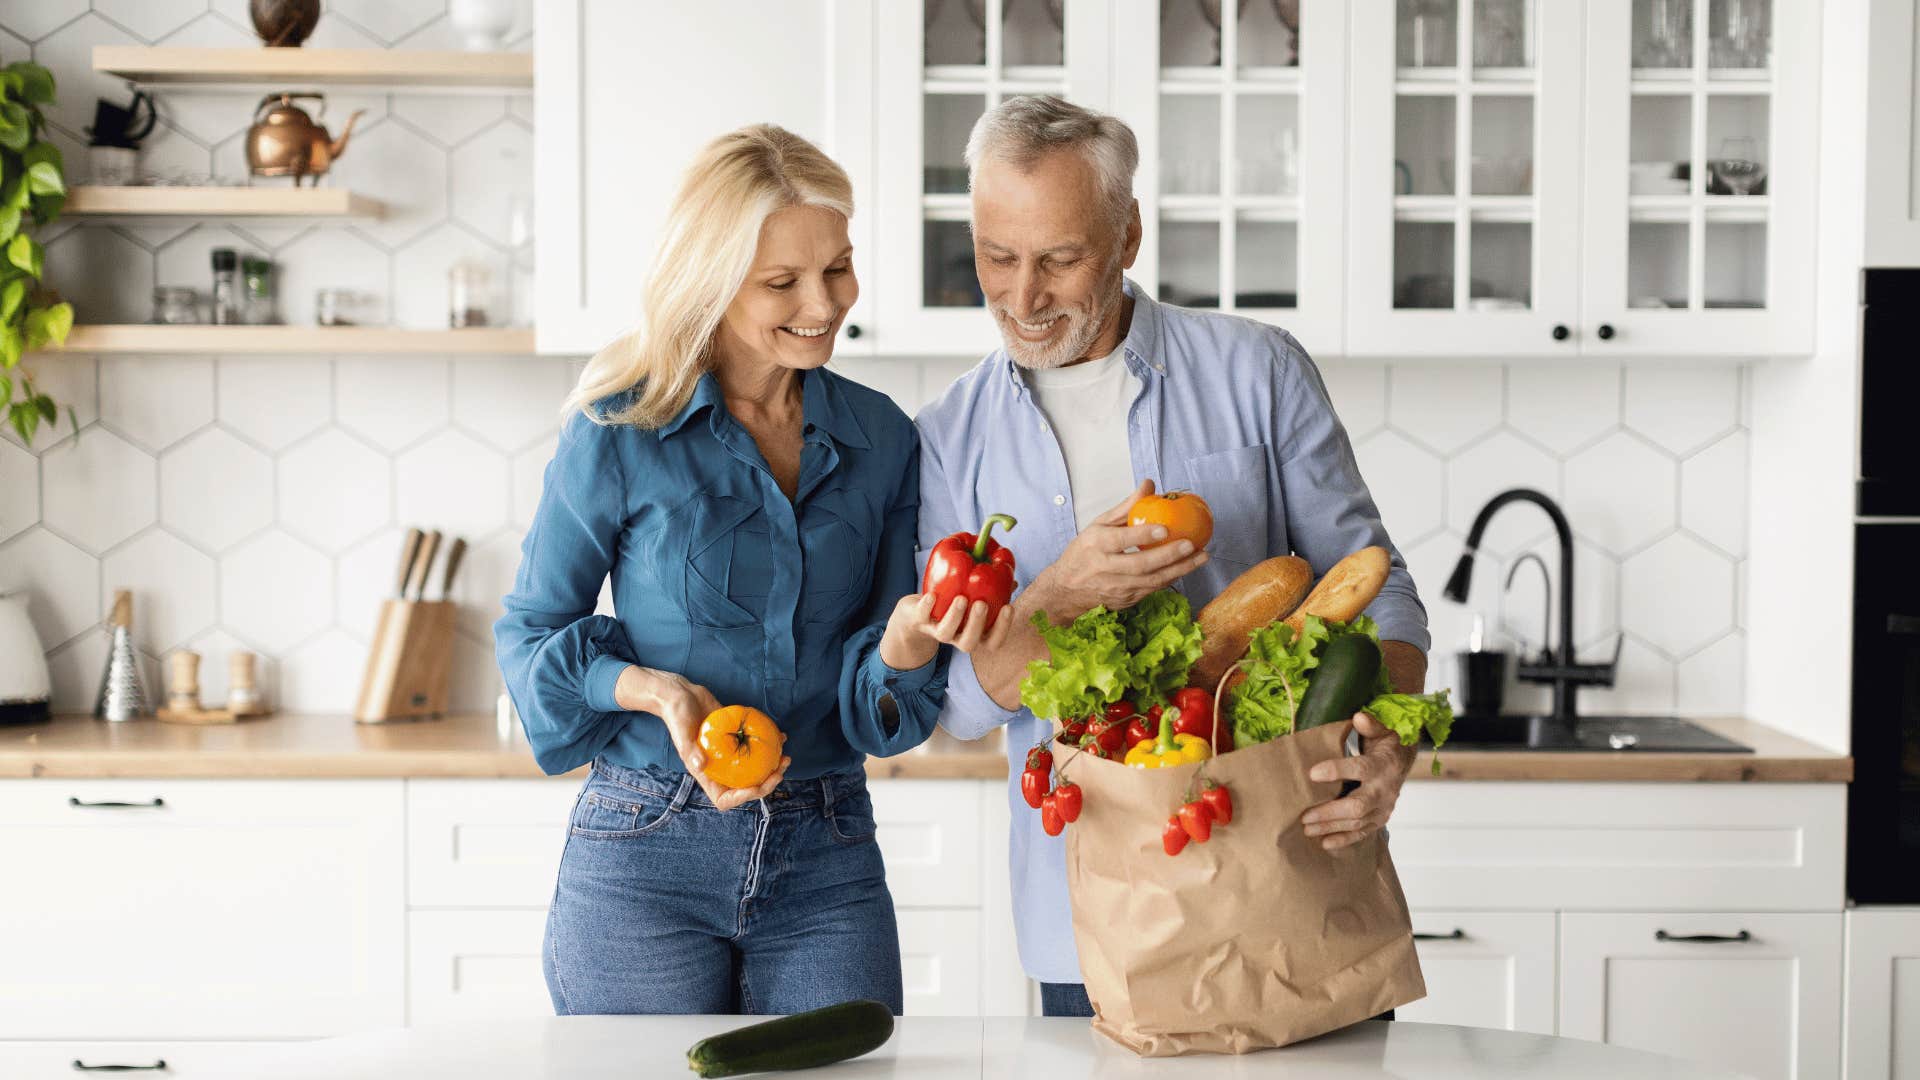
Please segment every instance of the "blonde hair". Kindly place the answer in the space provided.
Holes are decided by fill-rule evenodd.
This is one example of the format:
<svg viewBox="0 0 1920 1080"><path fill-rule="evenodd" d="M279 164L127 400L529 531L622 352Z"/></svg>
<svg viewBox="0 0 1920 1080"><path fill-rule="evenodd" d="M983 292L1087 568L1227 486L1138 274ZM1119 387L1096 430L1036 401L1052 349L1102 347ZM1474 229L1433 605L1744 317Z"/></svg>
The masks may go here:
<svg viewBox="0 0 1920 1080"><path fill-rule="evenodd" d="M701 376L711 368L711 347L719 322L750 271L763 222L777 210L798 206L819 206L852 217L852 186L844 170L810 141L772 124L758 124L732 131L710 142L690 166L675 198L643 293L643 327L604 348L588 361L562 408L563 419L577 409L594 422L659 428L681 412L690 400ZM596 401L638 387L630 403L602 415L593 408Z"/></svg>

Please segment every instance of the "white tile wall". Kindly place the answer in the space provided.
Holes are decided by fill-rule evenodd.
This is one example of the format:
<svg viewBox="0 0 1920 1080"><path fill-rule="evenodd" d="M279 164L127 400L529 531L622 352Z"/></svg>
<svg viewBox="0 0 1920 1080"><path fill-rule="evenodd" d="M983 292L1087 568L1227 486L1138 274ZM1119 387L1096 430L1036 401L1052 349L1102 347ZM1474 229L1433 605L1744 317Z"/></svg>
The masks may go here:
<svg viewBox="0 0 1920 1080"><path fill-rule="evenodd" d="M204 653L202 691L212 701L223 696L227 649L261 652L263 686L284 708L339 711L350 707L377 607L392 585L401 526L412 524L462 531L471 546L461 583L455 707L486 709L497 691L489 629L514 573L575 364L564 359L518 357L102 358L34 357L38 382L78 413L79 437L65 425L24 454L10 433L0 445L0 588L25 587L55 675L58 708L89 708L106 648L96 622L114 587L138 590L138 637L157 680L160 654L181 642ZM1445 654L1463 645L1471 615L1437 595L1480 503L1503 486L1533 485L1563 500L1577 532L1577 640L1587 657L1604 655L1624 632L1621 685L1582 695L1595 708L1732 712L1741 706L1748 458L1743 369L1605 364L1403 365L1330 361L1323 372L1384 515L1425 593L1435 636L1437 685L1453 679ZM445 260L473 251L508 260L507 200L530 189L530 111L519 97L331 94L328 122L367 107L335 181L390 200L388 219L351 225L67 226L49 246L49 270L86 321L144 320L153 282L205 285L208 248L227 244L269 252L282 267L282 314L293 323L310 320L314 289L337 285L380 293L399 322L436 326L443 315ZM110 42L248 43L244 1L0 0L0 62L31 52L54 68L63 98L55 117L76 178L93 97L126 91L88 71L91 45ZM1515 506L1489 532L1470 601L1500 627L1538 647L1543 593L1538 574L1524 569L1503 598L1507 569L1526 551L1558 561L1544 516ZM251 100L245 95L175 95L148 150L180 168L236 171ZM322 18L314 46L452 47L442 0L340 0ZM913 413L974 361L904 358L842 362L842 373L883 389Z"/></svg>

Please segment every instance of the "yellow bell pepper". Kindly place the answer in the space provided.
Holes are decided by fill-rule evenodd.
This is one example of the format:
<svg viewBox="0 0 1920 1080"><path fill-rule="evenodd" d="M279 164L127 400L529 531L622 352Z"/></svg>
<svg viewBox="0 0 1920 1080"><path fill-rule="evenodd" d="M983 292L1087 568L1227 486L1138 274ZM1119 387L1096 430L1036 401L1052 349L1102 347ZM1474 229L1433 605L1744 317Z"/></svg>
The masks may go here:
<svg viewBox="0 0 1920 1080"><path fill-rule="evenodd" d="M1197 735L1175 733L1173 725L1178 710L1170 708L1162 711L1157 739L1138 743L1125 755L1124 764L1131 767L1146 768L1170 767L1201 761L1211 756L1211 749L1207 740Z"/></svg>

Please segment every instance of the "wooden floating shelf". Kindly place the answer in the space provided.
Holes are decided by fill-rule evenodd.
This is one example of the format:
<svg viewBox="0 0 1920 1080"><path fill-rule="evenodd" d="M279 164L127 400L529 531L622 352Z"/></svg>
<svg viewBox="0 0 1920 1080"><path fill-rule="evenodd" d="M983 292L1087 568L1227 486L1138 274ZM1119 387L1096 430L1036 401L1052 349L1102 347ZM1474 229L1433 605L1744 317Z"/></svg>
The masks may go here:
<svg viewBox="0 0 1920 1080"><path fill-rule="evenodd" d="M533 354L534 330L525 327L434 330L364 327L106 324L74 326L62 351L101 353L289 354Z"/></svg>
<svg viewBox="0 0 1920 1080"><path fill-rule="evenodd" d="M385 210L378 200L340 188L292 187L76 186L71 190L62 214L135 218L184 216L204 217L376 218Z"/></svg>
<svg viewBox="0 0 1920 1080"><path fill-rule="evenodd" d="M271 84L294 89L317 86L455 87L530 90L533 82L533 61L531 53L367 49L159 47L104 45L93 47L93 69L145 84L242 85Z"/></svg>

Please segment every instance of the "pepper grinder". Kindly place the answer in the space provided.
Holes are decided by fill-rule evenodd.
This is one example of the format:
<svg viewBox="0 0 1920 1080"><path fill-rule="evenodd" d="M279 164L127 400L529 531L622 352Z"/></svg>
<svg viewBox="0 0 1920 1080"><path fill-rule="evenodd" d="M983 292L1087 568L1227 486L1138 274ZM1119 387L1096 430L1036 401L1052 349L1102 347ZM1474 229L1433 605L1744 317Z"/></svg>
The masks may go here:
<svg viewBox="0 0 1920 1080"><path fill-rule="evenodd" d="M198 670L201 658L198 653L185 649L180 649L169 655L168 707L171 712L184 714L198 712L200 708L200 687L198 677Z"/></svg>
<svg viewBox="0 0 1920 1080"><path fill-rule="evenodd" d="M228 656L228 675L229 691L227 708L236 718L265 712L256 683L256 657L254 653L244 650L233 650Z"/></svg>

